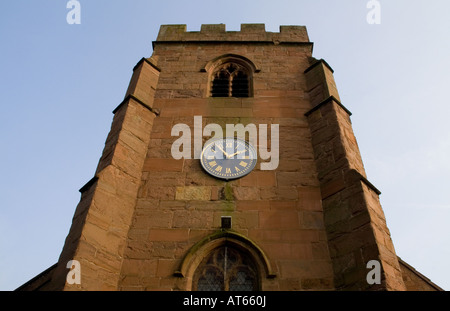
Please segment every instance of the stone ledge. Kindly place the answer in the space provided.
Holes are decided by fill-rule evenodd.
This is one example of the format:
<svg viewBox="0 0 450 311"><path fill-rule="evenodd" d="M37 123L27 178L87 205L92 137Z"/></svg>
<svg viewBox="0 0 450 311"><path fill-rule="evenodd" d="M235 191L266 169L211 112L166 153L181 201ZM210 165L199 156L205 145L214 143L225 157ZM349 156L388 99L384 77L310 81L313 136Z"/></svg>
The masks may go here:
<svg viewBox="0 0 450 311"><path fill-rule="evenodd" d="M200 44L198 43L205 44L236 44L242 45L251 44L258 44L263 45L261 44L272 45L290 45L307 46L311 47L311 53L314 43L312 42L293 42L283 41L257 40L233 40L219 39L217 40L198 40L200 41L192 40L177 40L157 41L153 41L152 44L153 49L155 49L156 44Z"/></svg>
<svg viewBox="0 0 450 311"><path fill-rule="evenodd" d="M81 188L79 190L80 193L83 193L89 189L92 185L96 183L99 178L96 176L95 176L92 178Z"/></svg>
<svg viewBox="0 0 450 311"><path fill-rule="evenodd" d="M304 71L305 74L311 70L316 66L320 64L324 64L333 74L334 72L334 71L330 65L323 59L319 59L321 60L317 60Z"/></svg>
<svg viewBox="0 0 450 311"><path fill-rule="evenodd" d="M415 275L419 278L423 280L423 282L427 284L431 287L435 289L437 291L446 291L440 287L436 284L434 283L428 278L422 274L413 267L397 256L400 266L401 269L404 268L408 269L409 270ZM402 271L402 273L404 273L403 270Z"/></svg>
<svg viewBox="0 0 450 311"><path fill-rule="evenodd" d="M159 72L161 72L161 69L155 64L153 59L149 58L143 58L145 57L141 58L137 64L133 67L133 71L135 71L139 65L143 62L145 62L151 66L156 70Z"/></svg>
<svg viewBox="0 0 450 311"><path fill-rule="evenodd" d="M307 117L315 111L319 109L323 106L330 102L334 102L340 106L350 117L352 114L341 102L332 95L331 96L324 100L320 103L315 106L307 112L304 115Z"/></svg>
<svg viewBox="0 0 450 311"><path fill-rule="evenodd" d="M343 190L351 184L356 181L360 181L364 183L364 184L378 195L382 192L379 190L359 172L355 169L351 169L347 171L339 178L334 179L326 183L321 186L321 191L322 201L330 197Z"/></svg>
<svg viewBox="0 0 450 311"><path fill-rule="evenodd" d="M359 176L361 181L378 195L381 195L381 191L379 190L370 182L363 176L358 172Z"/></svg>
<svg viewBox="0 0 450 311"><path fill-rule="evenodd" d="M53 272L56 268L58 263L56 263L51 266L42 272L25 283L14 290L15 291L37 291L50 282L51 282L51 277Z"/></svg>
<svg viewBox="0 0 450 311"><path fill-rule="evenodd" d="M132 99L153 113L157 116L159 116L160 112L158 109L156 109L152 108L145 103L134 95L132 94L130 94L114 109L112 113L114 114L126 103L131 99Z"/></svg>
<svg viewBox="0 0 450 311"><path fill-rule="evenodd" d="M348 171L345 177L346 177L346 180L352 182L350 181L358 180L364 183L364 184L378 195L382 194L381 193L381 191L376 188L370 181L357 170L356 169L352 169Z"/></svg>

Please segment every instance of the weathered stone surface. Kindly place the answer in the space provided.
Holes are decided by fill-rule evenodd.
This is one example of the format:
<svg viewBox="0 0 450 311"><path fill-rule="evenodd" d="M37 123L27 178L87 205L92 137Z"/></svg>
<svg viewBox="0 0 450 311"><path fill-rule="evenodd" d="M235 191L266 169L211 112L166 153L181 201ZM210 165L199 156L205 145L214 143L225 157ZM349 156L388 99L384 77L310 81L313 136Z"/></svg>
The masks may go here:
<svg viewBox="0 0 450 311"><path fill-rule="evenodd" d="M325 62L316 62L308 69L306 74L313 105L312 110L306 114L308 116L320 184L325 225L329 241L329 247L335 274L335 286L339 289L354 289L363 290L370 289L405 290L404 284L399 275L401 275L399 266L377 195L360 181L366 177L358 147L352 129L348 111L340 104L331 69ZM366 263L373 259L380 260L383 267L383 284L371 288L363 278L366 272Z"/></svg>
<svg viewBox="0 0 450 311"><path fill-rule="evenodd" d="M263 24L243 24L240 31L227 32L225 25L202 25L199 32L186 32L186 25L162 25L151 57L140 60L134 69L124 101L114 111L114 119L94 178L84 187L62 254L52 273L52 281L47 283L47 289L84 290L192 290L195 271L204 258L217 247L230 246L248 254L258 267L261 290L400 290L419 287L416 275L399 264L378 197L379 192L367 180L350 119L350 112L341 104L331 68L325 61L312 59L312 46L304 26L281 26L279 33L266 32ZM177 136L172 136L172 127L180 123L188 125L192 140L197 135L203 144L210 137L202 135L204 126L214 123L225 129L226 124L254 124L258 129L264 125L279 124L279 165L275 170L261 171L261 158L253 171L243 178L228 181L216 179L205 172L194 155L194 144L189 159L175 160L170 150ZM210 97L211 74L215 66L231 60L250 67L250 96L246 98L230 97ZM82 264L82 285L71 286L65 284L66 263L74 258ZM383 269L382 284L370 287L366 282L367 260L380 260ZM194 116L202 116L202 129L194 131ZM231 229L222 228L222 216L231 217ZM260 138L254 147L261 147Z"/></svg>
<svg viewBox="0 0 450 311"><path fill-rule="evenodd" d="M211 188L209 187L195 186L189 186L187 187L177 187L176 190L176 194L175 199L178 200L210 200L211 196Z"/></svg>

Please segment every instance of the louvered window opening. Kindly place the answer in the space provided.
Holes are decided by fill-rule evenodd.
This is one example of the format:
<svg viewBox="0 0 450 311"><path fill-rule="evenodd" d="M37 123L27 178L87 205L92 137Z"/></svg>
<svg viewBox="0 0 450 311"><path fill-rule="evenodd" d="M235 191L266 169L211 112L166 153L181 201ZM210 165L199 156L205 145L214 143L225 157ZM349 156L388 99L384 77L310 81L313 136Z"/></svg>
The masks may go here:
<svg viewBox="0 0 450 311"><path fill-rule="evenodd" d="M211 91L211 97L249 97L249 79L248 75L246 71L243 67L232 63L224 65L217 70L213 77Z"/></svg>

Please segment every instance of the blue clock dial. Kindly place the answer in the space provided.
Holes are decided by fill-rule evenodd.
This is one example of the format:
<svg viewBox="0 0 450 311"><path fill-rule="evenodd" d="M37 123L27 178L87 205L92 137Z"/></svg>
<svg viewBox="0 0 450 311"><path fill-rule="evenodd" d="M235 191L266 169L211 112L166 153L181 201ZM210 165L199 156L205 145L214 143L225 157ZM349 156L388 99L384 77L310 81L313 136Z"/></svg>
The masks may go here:
<svg viewBox="0 0 450 311"><path fill-rule="evenodd" d="M257 154L255 148L247 142L243 140L235 138L224 138L207 142L204 147L201 156L201 164L205 171L214 177L227 180L240 178L250 173L256 165L257 161Z"/></svg>

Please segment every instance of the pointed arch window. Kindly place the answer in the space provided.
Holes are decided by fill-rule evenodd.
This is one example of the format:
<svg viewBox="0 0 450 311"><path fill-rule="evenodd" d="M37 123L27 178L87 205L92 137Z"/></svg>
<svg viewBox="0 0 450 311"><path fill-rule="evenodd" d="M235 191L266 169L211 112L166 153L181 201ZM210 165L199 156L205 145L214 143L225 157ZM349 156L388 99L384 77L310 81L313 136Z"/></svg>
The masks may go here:
<svg viewBox="0 0 450 311"><path fill-rule="evenodd" d="M203 291L254 291L259 290L259 285L258 274L256 265L250 257L246 254L237 250L236 248L225 245L214 250L206 257L203 260L198 267L194 275L194 290Z"/></svg>
<svg viewBox="0 0 450 311"><path fill-rule="evenodd" d="M255 73L258 73L262 70L249 59L243 56L235 54L224 54L213 59L207 62L205 66L199 71L204 72L208 72L208 85L206 95L208 97L253 97L253 78Z"/></svg>

